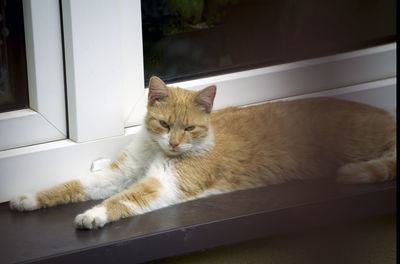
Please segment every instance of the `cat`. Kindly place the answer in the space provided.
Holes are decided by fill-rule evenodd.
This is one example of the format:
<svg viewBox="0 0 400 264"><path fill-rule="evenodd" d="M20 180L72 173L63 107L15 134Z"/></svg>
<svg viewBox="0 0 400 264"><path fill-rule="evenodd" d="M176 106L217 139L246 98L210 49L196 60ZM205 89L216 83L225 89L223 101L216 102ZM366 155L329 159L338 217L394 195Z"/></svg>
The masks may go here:
<svg viewBox="0 0 400 264"><path fill-rule="evenodd" d="M393 119L383 110L364 104L330 98L315 98L287 101L280 101L245 107L232 107L212 112L216 89L213 85L199 91L191 91L175 87L168 87L159 77L151 77L149 84L148 105L143 127L134 139L107 168L80 179L73 180L36 193L18 196L10 201L10 208L22 211L28 211L56 205L93 199L106 199L98 205L76 216L75 224L78 229L97 229L108 223L193 199L226 192L280 183L296 179L308 179L320 177L335 177L340 183L369 183L396 180L396 131Z"/></svg>

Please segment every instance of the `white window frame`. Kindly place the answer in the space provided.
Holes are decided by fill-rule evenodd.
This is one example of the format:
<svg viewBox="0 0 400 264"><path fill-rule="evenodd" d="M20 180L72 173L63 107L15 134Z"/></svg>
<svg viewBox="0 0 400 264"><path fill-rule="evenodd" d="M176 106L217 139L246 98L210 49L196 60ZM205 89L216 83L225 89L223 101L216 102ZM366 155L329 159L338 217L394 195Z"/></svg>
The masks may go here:
<svg viewBox="0 0 400 264"><path fill-rule="evenodd" d="M120 0L62 0L62 14L63 18L70 139L20 148L0 151L0 202L6 201L15 194L44 188L88 173L93 161L101 157L115 158L121 148L131 140L142 123L142 118L146 108L147 90L144 86L140 1ZM377 97L381 98L379 106L391 109L396 108L394 100L385 105L387 96L395 98L396 88L396 44L389 44L382 46L314 59L188 81L169 85L192 89L199 89L212 84L217 84L216 109L234 105L244 105L297 96L334 96L343 98L351 97L374 104ZM369 94L367 99L360 99L364 94Z"/></svg>
<svg viewBox="0 0 400 264"><path fill-rule="evenodd" d="M8 149L63 139L67 138L66 113L65 108L63 60L59 4L58 1L48 0L35 0L35 1L23 0L23 7L25 34L27 65L29 100L29 104L30 108L21 110L0 113L0 150Z"/></svg>
<svg viewBox="0 0 400 264"><path fill-rule="evenodd" d="M144 77L142 44L141 11L140 1L120 0L116 1L108 0L62 0L65 51L70 138L76 142L86 142L103 138L123 135L132 106L143 100L144 88Z"/></svg>

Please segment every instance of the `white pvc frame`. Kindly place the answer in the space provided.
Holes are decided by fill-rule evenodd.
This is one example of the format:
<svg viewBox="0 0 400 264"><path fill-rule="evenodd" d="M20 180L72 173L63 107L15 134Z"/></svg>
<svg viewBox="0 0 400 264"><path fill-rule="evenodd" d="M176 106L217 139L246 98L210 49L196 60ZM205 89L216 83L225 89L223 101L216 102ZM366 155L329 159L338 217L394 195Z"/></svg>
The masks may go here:
<svg viewBox="0 0 400 264"><path fill-rule="evenodd" d="M85 142L124 134L125 124L124 120L130 110L129 106L135 104L139 96L144 90L140 1L120 0L116 1L108 0L63 0L62 4L64 28L65 51L70 138L77 142Z"/></svg>
<svg viewBox="0 0 400 264"><path fill-rule="evenodd" d="M23 6L28 76L29 100L30 108L22 110L0 113L0 150L9 149L63 139L67 137L64 82L62 45L59 4L58 1L50 0L23 0Z"/></svg>

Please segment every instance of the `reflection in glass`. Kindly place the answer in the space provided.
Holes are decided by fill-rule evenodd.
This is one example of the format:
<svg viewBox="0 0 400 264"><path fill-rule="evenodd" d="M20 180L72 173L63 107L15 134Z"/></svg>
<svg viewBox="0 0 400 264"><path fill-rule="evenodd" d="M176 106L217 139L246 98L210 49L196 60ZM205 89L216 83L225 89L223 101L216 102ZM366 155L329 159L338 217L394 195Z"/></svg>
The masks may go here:
<svg viewBox="0 0 400 264"><path fill-rule="evenodd" d="M22 5L22 0L0 0L0 85L0 112L9 111L28 107L28 96L26 64L24 29Z"/></svg>
<svg viewBox="0 0 400 264"><path fill-rule="evenodd" d="M396 31L396 0L337 0L333 1L319 0L156 0L149 1L141 0L145 75L146 83L151 75L159 76L168 82L255 68L322 56L378 45L395 41Z"/></svg>

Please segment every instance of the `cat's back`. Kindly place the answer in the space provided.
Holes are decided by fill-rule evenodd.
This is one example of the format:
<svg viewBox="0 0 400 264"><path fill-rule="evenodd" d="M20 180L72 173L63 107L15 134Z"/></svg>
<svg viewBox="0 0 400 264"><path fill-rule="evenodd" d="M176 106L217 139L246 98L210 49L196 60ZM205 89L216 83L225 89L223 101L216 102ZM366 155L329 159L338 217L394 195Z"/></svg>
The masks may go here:
<svg viewBox="0 0 400 264"><path fill-rule="evenodd" d="M231 107L217 111L212 114L212 124L215 130L226 134L235 133L251 135L252 132L258 132L261 130L270 130L276 127L283 128L287 128L291 126L301 127L314 125L315 126L322 127L331 124L337 125L343 123L362 123L367 120L384 124L391 127L394 127L393 119L385 110L361 103L339 99L322 97L320 98L310 98L297 100L272 102L268 103L245 107Z"/></svg>
<svg viewBox="0 0 400 264"><path fill-rule="evenodd" d="M236 107L224 109L213 113L212 120L215 135L216 151L228 153L233 152L246 153L250 156L254 153L268 153L275 156L285 153L304 155L301 153L311 153L315 154L317 150L323 153L330 152L339 155L355 142L359 142L360 147L369 147L362 152L373 152L386 142L395 141L395 125L391 116L384 110L360 103L332 98L310 98L298 100L281 101L246 107Z"/></svg>

